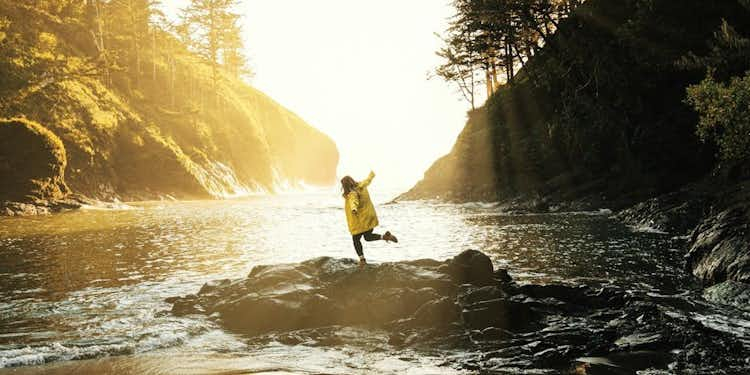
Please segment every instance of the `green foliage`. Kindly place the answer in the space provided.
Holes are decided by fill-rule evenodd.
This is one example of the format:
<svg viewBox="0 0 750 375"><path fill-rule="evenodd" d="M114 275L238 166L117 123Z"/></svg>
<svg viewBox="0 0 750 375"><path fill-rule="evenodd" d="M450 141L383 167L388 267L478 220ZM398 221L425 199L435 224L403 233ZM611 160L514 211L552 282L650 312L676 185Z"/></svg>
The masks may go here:
<svg viewBox="0 0 750 375"><path fill-rule="evenodd" d="M52 132L38 123L22 118L14 118L12 119L0 119L0 127L4 128L9 128L13 127L17 128L16 132L20 132L28 134L33 137L39 139L39 144L51 155L53 165L50 166L58 173L61 173L66 166L67 160L65 148L61 140ZM8 129L3 130L10 134Z"/></svg>
<svg viewBox="0 0 750 375"><path fill-rule="evenodd" d="M23 118L4 119L0 118L0 173L3 177L0 181L0 201L6 200L13 201L32 201L36 199L61 198L69 191L63 180L67 159L65 147L62 142L54 133L37 123Z"/></svg>
<svg viewBox="0 0 750 375"><path fill-rule="evenodd" d="M719 30L714 33L714 37L709 44L710 48L708 52L698 56L694 53L689 53L678 61L678 65L688 69L697 68L712 72L712 76L722 81L725 81L732 77L742 75L750 64L750 40L739 33L735 27L725 20L723 20Z"/></svg>
<svg viewBox="0 0 750 375"><path fill-rule="evenodd" d="M718 82L709 76L700 83L689 87L687 101L700 115L700 121L697 128L697 133L701 140L715 142L719 147L721 158L726 161L741 161L750 158L750 70L742 77L732 78L728 84Z"/></svg>
<svg viewBox="0 0 750 375"><path fill-rule="evenodd" d="M485 83L488 96L494 93L503 80L510 83L516 74L518 65L522 66L545 44L562 19L568 16L584 0L453 0L456 11L444 38L445 46L436 53L444 59L444 63L436 69L436 74L447 81L457 83L461 93L474 107L475 85ZM505 78L499 78L504 72Z"/></svg>

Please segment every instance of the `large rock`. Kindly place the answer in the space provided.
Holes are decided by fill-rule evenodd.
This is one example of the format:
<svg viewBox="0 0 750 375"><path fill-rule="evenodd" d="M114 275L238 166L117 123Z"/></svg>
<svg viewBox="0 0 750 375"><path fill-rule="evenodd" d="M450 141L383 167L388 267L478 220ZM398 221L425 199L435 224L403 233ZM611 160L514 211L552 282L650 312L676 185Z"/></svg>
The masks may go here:
<svg viewBox="0 0 750 375"><path fill-rule="evenodd" d="M690 233L687 243L686 269L701 280L705 286L716 286L706 290L704 296L712 302L737 305L737 300L743 300L745 295L750 294L750 181L717 175L686 186L678 191L651 199L619 213L616 217L632 226L647 226L653 229L679 234ZM748 169L744 165L739 169Z"/></svg>
<svg viewBox="0 0 750 375"><path fill-rule="evenodd" d="M217 314L223 324L233 330L253 335L273 331L280 331L336 325L359 325L380 326L390 322L415 316L420 322L453 321L458 314L450 314L452 301L438 303L446 295L455 295L456 286L449 276L437 270L442 263L431 261L418 261L372 265L360 271L353 260L322 257L296 264L288 264L254 267L246 280L214 282L203 286L195 298L190 296L172 300L174 312L179 314L196 313Z"/></svg>
<svg viewBox="0 0 750 375"><path fill-rule="evenodd" d="M517 285L511 282L493 279L492 265L487 256L479 251L466 251L447 261L421 260L374 264L360 270L353 260L322 257L294 264L255 266L246 279L209 282L196 294L168 299L175 314L205 314L229 330L263 342L273 341L291 345L366 345L388 350L384 345L428 351L444 349L466 353L447 360L447 364L474 372L489 373L562 373L581 364L589 374L593 364L576 358L602 358L629 373L642 370L666 370L667 362L681 373L712 373L720 369L731 371L747 367L746 354L736 339L686 319L672 316L646 296L636 296L612 286L597 289L585 286L550 284ZM603 367L605 372L616 367Z"/></svg>
<svg viewBox="0 0 750 375"><path fill-rule="evenodd" d="M455 256L449 265L449 272L454 279L459 283L467 283L479 285L490 285L495 283L492 262L490 258L485 254L476 250L466 250Z"/></svg>
<svg viewBox="0 0 750 375"><path fill-rule="evenodd" d="M70 192L64 180L64 174L67 161L65 149L60 139L53 133L37 123L23 119L0 119L0 201L25 202L32 202L39 200L63 198Z"/></svg>
<svg viewBox="0 0 750 375"><path fill-rule="evenodd" d="M502 280L496 280L491 260L483 252L468 250L445 262L426 259L412 261L372 265L360 270L352 260L322 257L295 264L261 265L254 267L245 280L220 280L205 284L197 294L169 299L173 305L172 312L176 314L200 313L217 317L221 323L231 330L253 335L276 331L285 331L337 325L352 325L404 327L436 326L447 327L469 319L471 326L513 328L516 321L525 326L529 319L529 311L522 303L508 301L509 295L500 288L509 282L510 277L505 272L500 274ZM480 305L484 301L496 301L488 304L485 312ZM511 309L495 308L497 304L508 305Z"/></svg>

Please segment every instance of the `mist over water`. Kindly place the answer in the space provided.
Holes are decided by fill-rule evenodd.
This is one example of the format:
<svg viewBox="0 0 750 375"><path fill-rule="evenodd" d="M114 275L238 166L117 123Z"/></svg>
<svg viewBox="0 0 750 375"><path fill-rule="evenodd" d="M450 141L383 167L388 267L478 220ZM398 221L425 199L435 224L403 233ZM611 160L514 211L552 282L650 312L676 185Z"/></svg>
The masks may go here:
<svg viewBox="0 0 750 375"><path fill-rule="evenodd" d="M178 373L190 363L208 368L321 373L383 372L452 373L448 358L466 353L399 351L389 345L386 334L354 328L336 329L326 334L344 337L347 345L328 345L315 342L289 346L273 340L230 335L203 316L176 317L170 314L166 297L195 293L207 281L224 278L244 278L254 265L296 262L319 256L356 257L346 226L339 190L331 189L220 201L164 202L136 203L117 210L85 210L46 217L0 218L0 368L117 355L136 355L134 363L122 357L108 364L130 363L123 372L138 373L152 369ZM400 240L399 244L365 243L365 253L370 263L425 258L446 259L468 248L480 249L492 257L497 267L506 267L518 282L558 282L597 285L612 283L638 293L687 299L694 307L695 286L682 267L680 240L664 234L636 232L608 218L605 212L535 215L506 215L491 204L470 203L461 205L421 202L386 204L396 192L373 190L381 225L376 231L391 230ZM676 311L748 338L750 325L728 311L686 310L673 306ZM172 360L154 360L167 353Z"/></svg>

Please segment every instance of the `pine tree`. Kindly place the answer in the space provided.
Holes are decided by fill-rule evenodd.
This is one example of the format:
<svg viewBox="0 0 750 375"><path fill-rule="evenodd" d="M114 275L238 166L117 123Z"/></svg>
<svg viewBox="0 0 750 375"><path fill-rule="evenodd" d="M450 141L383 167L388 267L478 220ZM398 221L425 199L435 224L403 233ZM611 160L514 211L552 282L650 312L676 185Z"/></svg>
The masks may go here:
<svg viewBox="0 0 750 375"><path fill-rule="evenodd" d="M233 11L239 0L191 0L190 5L183 10L183 17L190 29L192 49L209 62L212 72L212 81L214 92L218 102L218 92L219 70L221 66L221 56L226 41L234 37L239 38L239 29L235 23L239 16Z"/></svg>
<svg viewBox="0 0 750 375"><path fill-rule="evenodd" d="M113 0L108 4L112 31L118 37L113 40L120 50L118 55L124 56L124 65L128 67L129 77L135 82L136 86L140 86L140 79L143 72L142 61L143 63L143 50L149 44L150 30L152 27L152 18L156 13L156 7L159 2L155 0Z"/></svg>
<svg viewBox="0 0 750 375"><path fill-rule="evenodd" d="M222 48L222 60L224 68L232 77L239 78L252 75L252 73L248 66L247 60L242 52L243 46L243 42L241 36L241 29L239 23L239 18L237 17L232 22L223 39Z"/></svg>

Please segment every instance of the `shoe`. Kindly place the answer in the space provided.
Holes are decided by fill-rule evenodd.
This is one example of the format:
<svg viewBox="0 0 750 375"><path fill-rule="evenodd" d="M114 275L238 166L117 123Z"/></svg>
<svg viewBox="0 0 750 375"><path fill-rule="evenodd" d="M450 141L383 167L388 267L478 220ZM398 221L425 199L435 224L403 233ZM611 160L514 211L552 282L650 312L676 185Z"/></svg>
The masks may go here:
<svg viewBox="0 0 750 375"><path fill-rule="evenodd" d="M396 243L398 243L398 239L388 231L382 237L385 241L389 242L388 241Z"/></svg>
<svg viewBox="0 0 750 375"><path fill-rule="evenodd" d="M366 258L360 258L359 261L359 268L362 269L367 265L367 263L365 259Z"/></svg>

